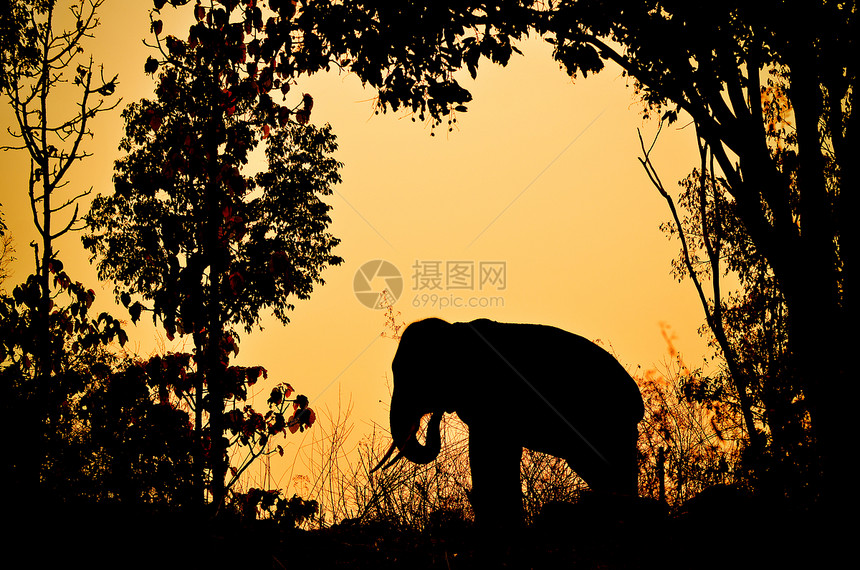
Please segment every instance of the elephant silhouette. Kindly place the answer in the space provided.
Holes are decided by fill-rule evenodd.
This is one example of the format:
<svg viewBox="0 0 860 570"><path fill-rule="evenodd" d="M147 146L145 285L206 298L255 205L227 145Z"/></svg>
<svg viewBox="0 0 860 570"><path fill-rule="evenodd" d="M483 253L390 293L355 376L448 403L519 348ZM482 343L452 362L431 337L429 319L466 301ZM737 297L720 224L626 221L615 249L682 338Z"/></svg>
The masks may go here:
<svg viewBox="0 0 860 570"><path fill-rule="evenodd" d="M472 486L471 499L477 527L513 527L522 523L521 456L523 447L563 458L594 492L636 496L638 475L637 456L637 426L644 413L643 401L635 381L612 355L587 339L552 326L502 323L483 319L455 324L433 318L411 323L403 333L392 364L393 384L390 418L393 443L374 470L389 466L402 458L421 464L435 460L441 448L440 423L444 413L456 413L468 427ZM431 414L424 445L418 441L417 434L422 417ZM386 464L395 449L399 454Z"/></svg>

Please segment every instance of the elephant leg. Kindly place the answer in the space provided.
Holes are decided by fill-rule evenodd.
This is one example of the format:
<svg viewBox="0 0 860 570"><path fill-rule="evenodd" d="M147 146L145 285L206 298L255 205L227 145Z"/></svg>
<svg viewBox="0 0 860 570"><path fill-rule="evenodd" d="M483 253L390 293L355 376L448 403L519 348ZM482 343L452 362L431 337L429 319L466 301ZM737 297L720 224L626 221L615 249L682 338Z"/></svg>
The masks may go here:
<svg viewBox="0 0 860 570"><path fill-rule="evenodd" d="M623 438L622 445L621 455L619 459L619 487L622 493L629 494L635 497L639 495L638 487L639 477L638 450L638 431L635 427L630 434Z"/></svg>
<svg viewBox="0 0 860 570"><path fill-rule="evenodd" d="M469 454L472 478L472 491L470 497L475 515L476 526L485 530L513 529L522 524L523 513L520 471L520 462L523 448L505 439L496 429L476 429L470 426L469 441Z"/></svg>

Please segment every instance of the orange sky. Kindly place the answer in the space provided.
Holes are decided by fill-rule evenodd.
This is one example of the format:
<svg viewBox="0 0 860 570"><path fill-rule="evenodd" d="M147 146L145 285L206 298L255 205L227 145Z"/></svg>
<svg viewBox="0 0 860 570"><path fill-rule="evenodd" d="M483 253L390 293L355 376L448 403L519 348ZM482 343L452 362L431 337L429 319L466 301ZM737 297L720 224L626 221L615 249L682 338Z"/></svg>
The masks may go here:
<svg viewBox="0 0 860 570"><path fill-rule="evenodd" d="M314 95L313 122L330 122L338 138L344 183L335 188L332 232L343 241L336 251L346 262L323 273L327 284L298 306L287 327L269 317L262 332L243 336L238 363L266 366L270 382L260 386L258 404L262 408L272 382L288 381L320 410L337 408L338 394L356 403L352 418L359 434L374 422L387 426L387 379L396 341L380 337L385 315L362 305L352 292L355 273L367 260L384 259L398 267L404 279L404 291L395 306L406 323L431 315L454 321L485 317L502 321L549 323L610 345L627 369L654 367L668 358L659 323L670 323L678 338L675 344L692 366L701 361L706 349L697 332L703 314L691 283L676 283L668 270L678 247L658 230L670 213L639 164L638 127L649 141L657 126L641 119L641 106L616 67L574 84L550 57L550 47L535 38L520 45L526 57L515 57L505 69L483 62L477 82L463 81L475 97L467 113L459 114L456 130L431 137L429 129L400 115L372 115L372 95L353 76L319 75L303 81L295 91ZM101 12L102 26L89 46L108 74L120 73L119 95L128 103L152 92L152 82L141 70L149 50L141 44L148 31L148 0L106 3ZM417 261L426 267L428 262L483 262L505 262L506 289L437 291L448 301L503 304L491 308L422 306L424 290L413 289L413 266ZM6 285L23 280L34 265L28 244L35 236L26 195L27 160L23 152L0 154L5 181L0 202L17 248L16 272ZM71 187L110 193L112 169L123 127L118 109L94 122L95 138L87 148L96 155L70 171ZM662 133L652 159L669 188L695 165L694 131L672 127ZM111 284L99 284L76 234L62 239L58 249L72 276L97 290L101 308L112 307ZM144 355L155 349L154 327L128 325L133 346ZM4 125L12 118L3 104ZM122 310L113 308L114 315L127 318Z"/></svg>

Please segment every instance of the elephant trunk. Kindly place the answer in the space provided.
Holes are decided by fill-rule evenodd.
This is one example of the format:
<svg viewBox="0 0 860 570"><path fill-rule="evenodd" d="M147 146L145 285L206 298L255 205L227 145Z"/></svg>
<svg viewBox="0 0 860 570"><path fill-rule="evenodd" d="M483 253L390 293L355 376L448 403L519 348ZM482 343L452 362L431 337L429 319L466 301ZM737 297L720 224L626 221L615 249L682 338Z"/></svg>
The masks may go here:
<svg viewBox="0 0 860 570"><path fill-rule="evenodd" d="M417 435L419 429L421 417L412 423L403 423L401 419L392 418L392 435L394 440L391 446L378 464L370 471L371 473L381 468L385 469L403 458L418 464L425 464L434 460L438 455L441 449L441 435L440 426L442 418L444 412L440 410L433 413L428 424L425 444L421 444L418 440ZM400 450L393 460L385 464L396 448Z"/></svg>

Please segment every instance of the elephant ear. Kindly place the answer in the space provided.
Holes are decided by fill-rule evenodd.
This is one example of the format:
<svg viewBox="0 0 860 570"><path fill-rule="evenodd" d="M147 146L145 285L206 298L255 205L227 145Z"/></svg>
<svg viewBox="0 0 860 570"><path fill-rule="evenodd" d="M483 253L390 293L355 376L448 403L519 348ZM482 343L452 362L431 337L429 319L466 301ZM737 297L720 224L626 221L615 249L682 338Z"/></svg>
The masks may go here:
<svg viewBox="0 0 860 570"><path fill-rule="evenodd" d="M392 363L392 368L396 376L400 372L411 377L417 372L424 370L445 357L449 344L446 338L451 325L440 319L433 318L415 322L407 326L401 336L396 354Z"/></svg>
<svg viewBox="0 0 860 570"><path fill-rule="evenodd" d="M435 409L450 413L457 413L463 421L467 421L464 415L468 416L468 410L484 405L491 395L486 391L493 376L486 362L482 361L486 346L470 327L471 323L454 323L445 328L436 344L437 353L430 356L435 368L433 382L426 387L434 394L428 394L428 399L436 403Z"/></svg>

